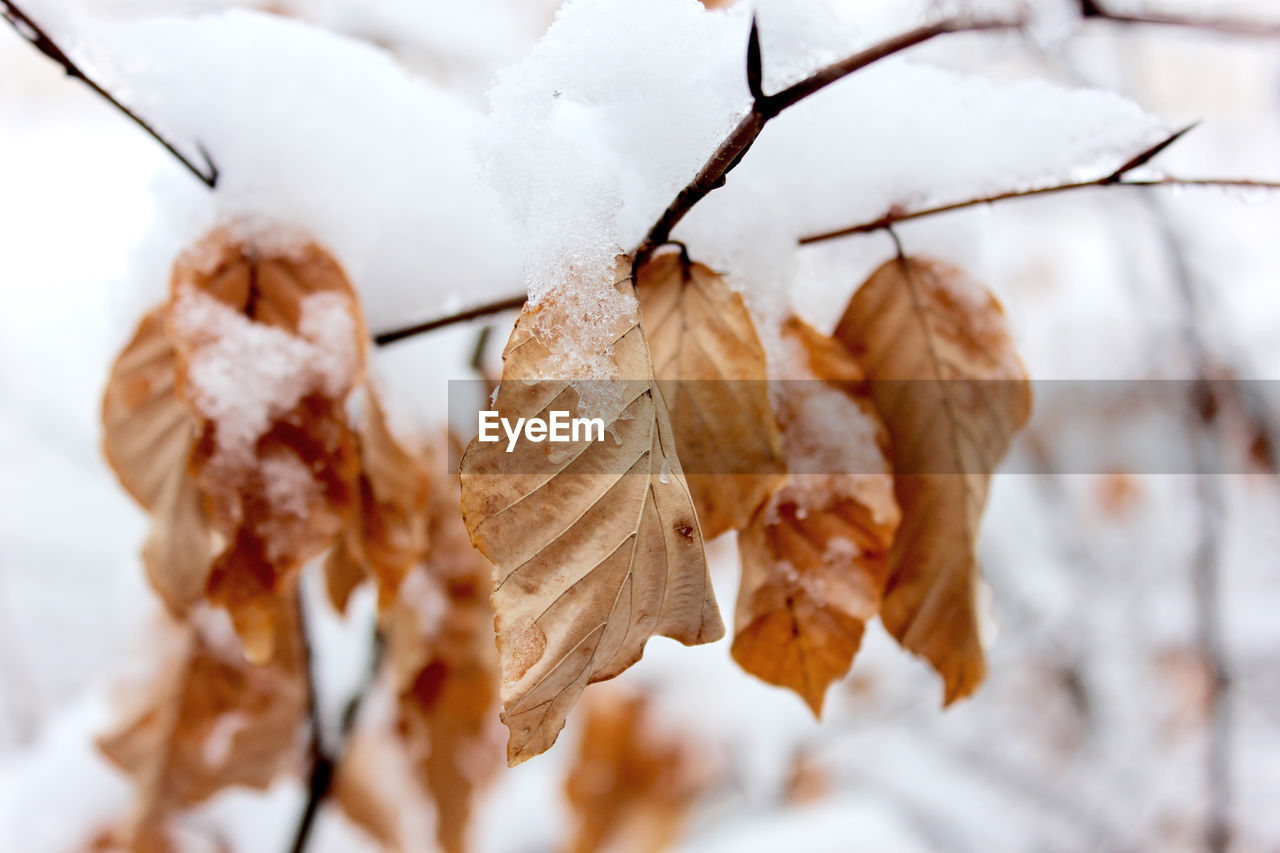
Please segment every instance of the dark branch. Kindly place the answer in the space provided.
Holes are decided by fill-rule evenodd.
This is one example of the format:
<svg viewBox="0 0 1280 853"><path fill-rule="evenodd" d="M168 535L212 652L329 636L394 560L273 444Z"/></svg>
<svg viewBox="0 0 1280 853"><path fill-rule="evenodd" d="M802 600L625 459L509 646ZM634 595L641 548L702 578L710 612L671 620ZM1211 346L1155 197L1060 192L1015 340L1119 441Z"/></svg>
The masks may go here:
<svg viewBox="0 0 1280 853"><path fill-rule="evenodd" d="M0 0L0 12L19 35L48 58L62 66L69 77L79 80L135 123L161 145L198 179L211 189L216 188L219 172L206 150L197 142L196 147L205 164L204 170L198 167L144 119L118 100L84 72L58 45L46 31L10 0Z"/></svg>
<svg viewBox="0 0 1280 853"><path fill-rule="evenodd" d="M1080 0L1081 17L1092 20L1108 21L1119 24L1134 25L1151 25L1183 28L1232 35L1266 38L1280 37L1280 22L1254 22L1234 19L1194 17L1156 13L1142 15L1112 12L1097 0Z"/></svg>
<svg viewBox="0 0 1280 853"><path fill-rule="evenodd" d="M878 61L944 34L1014 29L1023 25L1022 19L972 21L949 19L905 32L820 69L797 83L773 95L766 95L761 87L762 72L758 32L754 20L748 44L747 67L748 86L753 98L750 110L711 156L688 185L684 187L651 228L635 254L638 264L669 238L673 227L706 195L724 184L727 175L742 159L768 122L784 110L837 81Z"/></svg>
<svg viewBox="0 0 1280 853"><path fill-rule="evenodd" d="M1115 183L1120 181L1124 176L1149 162L1200 124L1197 121L1175 132L1160 142L1137 154L1103 179L1104 183Z"/></svg>
<svg viewBox="0 0 1280 853"><path fill-rule="evenodd" d="M360 707L371 688L382 659L384 648L383 636L375 618L373 640L369 666L365 679L344 708L339 724L340 743L332 749L325 748L316 692L317 682L306 604L299 585L297 599L308 690L308 722L309 734L308 747L310 766L307 783L307 798L290 842L289 853L304 853L310 841L318 814L331 792L338 765L358 716Z"/></svg>

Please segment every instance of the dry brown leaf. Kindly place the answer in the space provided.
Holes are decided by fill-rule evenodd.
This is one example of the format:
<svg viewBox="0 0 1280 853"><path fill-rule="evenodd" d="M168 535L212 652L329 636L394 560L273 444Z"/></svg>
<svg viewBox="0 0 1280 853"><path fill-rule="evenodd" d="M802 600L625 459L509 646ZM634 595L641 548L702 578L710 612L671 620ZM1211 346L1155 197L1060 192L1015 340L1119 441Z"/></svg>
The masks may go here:
<svg viewBox="0 0 1280 853"><path fill-rule="evenodd" d="M270 661L258 666L247 661L234 637L222 636L199 618L181 627L185 645L140 699L140 706L120 730L99 740L99 749L133 779L137 790L136 808L121 843L141 853L166 850L169 821L175 814L237 784L265 790L296 752L309 698L296 604L280 605L273 621L278 631Z"/></svg>
<svg viewBox="0 0 1280 853"><path fill-rule="evenodd" d="M549 748L586 684L616 676L639 659L649 636L663 634L686 644L709 642L722 636L723 628L710 584L697 518L676 454L671 427L655 379L643 331L634 315L618 320L607 351L585 354L599 360L611 394L593 393L589 407L583 406L578 384L554 379L563 364L533 329L570 330L575 319L550 296L537 306L524 308L503 354L503 377L494 407L503 418L534 416L549 408L602 418L610 430L604 441L553 445L521 440L509 454L504 445L472 441L461 462L463 515L474 545L495 563L495 624L503 677L503 720L511 731L507 759L514 765ZM615 285L624 298L634 297L629 258L619 260Z"/></svg>
<svg viewBox="0 0 1280 853"><path fill-rule="evenodd" d="M710 539L746 525L754 512L782 482L785 469L780 431L769 400L765 353L745 302L722 277L702 264L691 263L683 252L657 255L637 271L636 290L655 371L674 429L677 452L687 477L704 537Z"/></svg>
<svg viewBox="0 0 1280 853"><path fill-rule="evenodd" d="M153 517L152 529L143 549L144 565L150 582L172 614L179 618L203 595L216 547L201 495L186 472L195 439L196 422L175 394L176 357L165 333L162 309L148 312L112 367L103 401L103 452L124 487Z"/></svg>
<svg viewBox="0 0 1280 853"><path fill-rule="evenodd" d="M375 737L356 730L351 734L337 768L330 797L332 802L338 805L349 820L362 829L385 849L399 853L404 849L401 837L401 811L405 806L396 795L400 792L390 785L383 755L378 748L385 745Z"/></svg>
<svg viewBox="0 0 1280 853"><path fill-rule="evenodd" d="M819 716L828 686L848 673L861 641L865 625L878 612L887 571L887 556L899 519L880 421L868 402L855 392L862 373L840 345L793 317L784 327L784 343L797 349L792 375L779 385L779 412L789 464L793 470L784 486L759 510L738 538L742 567L732 654L742 668L767 682L796 691Z"/></svg>
<svg viewBox="0 0 1280 853"><path fill-rule="evenodd" d="M388 635L388 655L398 699L397 725L418 778L435 803L437 839L445 853L462 853L465 848L473 794L502 764L502 754L492 715L499 693L499 668L493 637L493 614L488 600L493 568L472 546L458 511L460 495L457 476L440 476L431 486L427 564L409 575L391 613Z"/></svg>
<svg viewBox="0 0 1280 853"><path fill-rule="evenodd" d="M658 853L669 848L678 837L691 804L711 779L702 769L692 746L674 737L657 733L643 698L613 692L591 697L588 701L578 751L566 781L566 792L575 822L572 840L565 847L566 853Z"/></svg>
<svg viewBox="0 0 1280 853"><path fill-rule="evenodd" d="M905 648L928 659L944 680L947 704L971 693L985 676L978 598L981 581L976 556L977 533L992 471L1030 414L1030 387L1006 329L1003 310L987 290L954 267L929 259L895 259L881 266L854 295L833 336L848 347L871 380L871 395L889 431L902 523L890 554L890 575L880 615L887 629Z"/></svg>
<svg viewBox="0 0 1280 853"><path fill-rule="evenodd" d="M177 396L197 416L198 432L189 470L204 497L212 526L226 541L209 574L208 598L228 609L249 653L256 661L269 658L276 599L289 594L302 563L326 549L355 516L359 492L359 457L345 411L346 397L362 376L366 335L354 294L339 265L315 245L287 248L232 241L218 232L175 264L166 327L177 356Z"/></svg>

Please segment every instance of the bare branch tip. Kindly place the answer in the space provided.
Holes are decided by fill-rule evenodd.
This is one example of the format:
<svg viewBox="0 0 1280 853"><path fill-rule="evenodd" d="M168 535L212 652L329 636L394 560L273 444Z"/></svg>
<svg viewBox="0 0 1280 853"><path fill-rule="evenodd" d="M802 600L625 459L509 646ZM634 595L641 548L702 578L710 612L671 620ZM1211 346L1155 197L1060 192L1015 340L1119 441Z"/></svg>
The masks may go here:
<svg viewBox="0 0 1280 853"><path fill-rule="evenodd" d="M754 101L759 102L765 98L762 88L762 57L758 25L758 19L753 14L749 36L747 51L747 67L746 71L748 87Z"/></svg>
<svg viewBox="0 0 1280 853"><path fill-rule="evenodd" d="M195 145L205 165L205 170L199 176L204 183L211 189L216 189L220 175L220 171L213 159L202 143L196 141Z"/></svg>
<svg viewBox="0 0 1280 853"><path fill-rule="evenodd" d="M1197 127L1201 122L1197 120L1174 132L1159 142L1145 149L1127 161L1115 171L1101 180L1100 183L1107 184L1120 182L1128 173L1147 164L1188 133Z"/></svg>

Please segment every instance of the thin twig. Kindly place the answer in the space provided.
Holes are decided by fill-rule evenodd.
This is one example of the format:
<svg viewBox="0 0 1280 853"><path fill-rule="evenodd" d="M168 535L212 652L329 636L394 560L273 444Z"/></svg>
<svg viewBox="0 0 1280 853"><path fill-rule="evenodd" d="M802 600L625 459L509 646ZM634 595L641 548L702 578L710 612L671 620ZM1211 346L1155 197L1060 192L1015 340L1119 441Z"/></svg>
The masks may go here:
<svg viewBox="0 0 1280 853"><path fill-rule="evenodd" d="M1104 179L1065 183L1027 190L1015 190L914 211L892 211L875 220L826 232L801 237L798 242L803 245L881 230L900 223L957 210L1014 199L1035 197L1082 189L1120 187L1156 187L1165 186L1275 189L1280 189L1280 181L1267 181L1247 179L1202 178L1198 179L1162 178L1156 179L1109 181Z"/></svg>
<svg viewBox="0 0 1280 853"><path fill-rule="evenodd" d="M219 171L208 153L199 142L194 143L205 164L205 169L199 168L151 125L130 108L122 103L83 71L43 28L34 21L11 0L0 0L0 13L20 36L51 60L62 66L68 76L79 80L135 123L161 145L198 179L211 189L216 188Z"/></svg>
<svg viewBox="0 0 1280 853"><path fill-rule="evenodd" d="M673 228L702 198L725 183L726 176L740 162L768 122L784 110L837 81L878 61L945 34L1017 29L1025 22L1019 18L983 20L949 19L912 29L820 69L797 83L772 95L765 94L761 88L762 66L757 22L753 19L748 43L747 62L747 80L752 99L750 110L704 164L689 184L683 188L651 228L634 255L639 263L668 239Z"/></svg>
<svg viewBox="0 0 1280 853"><path fill-rule="evenodd" d="M952 211L1014 199L1034 197L1088 188L1174 186L1203 186L1280 189L1280 182L1245 179L1186 179L1169 177L1154 179L1125 179L1129 173L1145 165L1197 126L1198 122L1183 128L1136 154L1115 170L1097 179L1062 183L1038 188L1006 191L986 196L910 211L895 207L875 220L803 237L798 240L800 246L857 234L867 233L890 228L896 224Z"/></svg>
<svg viewBox="0 0 1280 853"><path fill-rule="evenodd" d="M379 333L374 336L374 344L382 346L410 337L450 325L522 308L527 298L524 294L484 304L459 312L428 321Z"/></svg>
<svg viewBox="0 0 1280 853"><path fill-rule="evenodd" d="M297 590L297 603L302 646L308 691L308 720L309 734L308 747L310 766L308 777L308 795L290 846L290 853L301 853L306 847L320 806L327 796L333 781L335 764L324 745L318 702L317 678L306 604L300 583Z"/></svg>
<svg viewBox="0 0 1280 853"><path fill-rule="evenodd" d="M1098 20L1127 25L1153 25L1251 37L1269 38L1280 37L1280 22L1256 22L1234 19L1193 17L1160 13L1138 14L1119 13L1109 10L1098 0L1080 0L1081 15L1088 20Z"/></svg>

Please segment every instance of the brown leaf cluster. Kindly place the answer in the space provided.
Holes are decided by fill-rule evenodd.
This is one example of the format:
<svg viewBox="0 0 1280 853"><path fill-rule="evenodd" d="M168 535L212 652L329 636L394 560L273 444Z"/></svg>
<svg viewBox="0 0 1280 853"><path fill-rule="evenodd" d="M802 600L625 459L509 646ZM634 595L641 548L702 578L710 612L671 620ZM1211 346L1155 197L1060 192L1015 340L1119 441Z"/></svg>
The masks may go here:
<svg viewBox="0 0 1280 853"><path fill-rule="evenodd" d="M206 591L211 600L227 609L252 656L268 655L273 602L290 589L302 564L329 546L357 507L360 465L354 433L345 415L346 398L362 377L366 334L353 290L336 261L315 245L275 252L245 243L205 244L180 258L173 271L166 327L177 357L177 394L196 419L196 441L186 468L204 497L210 523L225 544L214 557Z"/></svg>
<svg viewBox="0 0 1280 853"><path fill-rule="evenodd" d="M769 365L749 310L721 275L690 260L684 247L646 260L632 285L629 259L619 258L616 280L621 296L637 296L642 317L621 319L602 352L582 353L628 387L603 413L615 442L583 442L557 453L532 441L517 441L513 455L500 445L473 442L462 461L463 513L473 543L497 565L493 601L503 677L503 719L511 730L508 758L514 764L549 747L585 685L617 675L639 658L646 638L661 633L688 643L712 640L720 634L701 539L736 529L742 565L732 656L746 671L796 692L819 714L829 685L848 674L867 623L878 615L904 648L926 657L944 677L948 702L970 693L983 676L975 542L990 473L1029 414L1029 390L994 297L951 266L920 259L897 259L882 267L856 292L833 337L792 317L782 328L782 362ZM581 414L580 386L571 381L548 381L564 363L539 330L559 330L562 344L578 320L552 298L524 310L508 342L495 406L503 418L532 417L554 408Z"/></svg>
<svg viewBox="0 0 1280 853"><path fill-rule="evenodd" d="M252 657L268 658L276 600L290 594L302 564L332 546L326 571L332 597L341 608L352 588L367 577L375 578L387 606L403 577L425 554L427 477L422 463L392 435L379 399L363 382L366 334L355 295L337 263L318 246L284 247L232 240L219 231L185 254L175 265L168 302L146 316L113 367L103 401L104 452L125 487L154 517L143 555L149 579L171 613L180 618L196 603L205 599L227 608ZM347 413L349 398L362 386L362 415L354 425Z"/></svg>
<svg viewBox="0 0 1280 853"><path fill-rule="evenodd" d="M296 580L304 563L331 547L326 573L332 597L341 607L354 585L373 577L389 611L404 577L423 563L430 535L428 464L393 435L380 401L365 385L358 420L347 417L351 393L363 384L366 333L354 292L336 262L319 247L233 240L219 231L178 259L167 302L146 315L113 366L103 401L104 452L124 487L152 516L152 529L142 552L149 580L187 636L185 657L139 694L145 706L126 727L100 744L109 757L134 777L138 790L138 816L112 838L138 851L168 850L172 815L229 785L266 786L292 752L306 713L308 682L296 602ZM210 604L225 608L235 632L214 641L208 627L218 620ZM489 633L486 604L482 637Z"/></svg>

